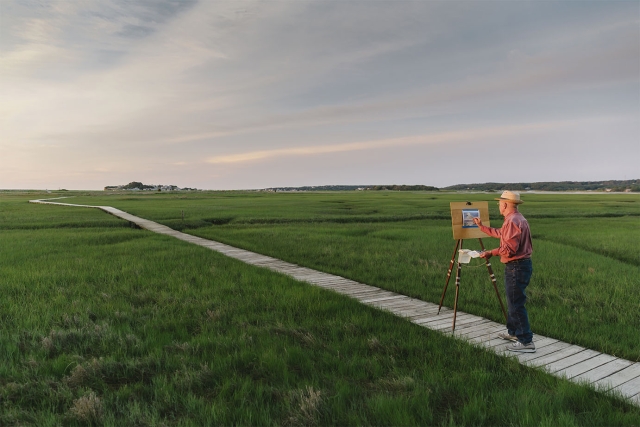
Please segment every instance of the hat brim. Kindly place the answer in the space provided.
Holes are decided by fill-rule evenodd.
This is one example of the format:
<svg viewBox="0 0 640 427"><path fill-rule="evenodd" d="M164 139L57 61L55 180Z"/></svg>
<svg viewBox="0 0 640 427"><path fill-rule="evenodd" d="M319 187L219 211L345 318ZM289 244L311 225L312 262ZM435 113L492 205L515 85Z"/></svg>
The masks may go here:
<svg viewBox="0 0 640 427"><path fill-rule="evenodd" d="M500 201L504 201L516 204L521 204L524 202L521 200L515 200L503 198L495 198L494 200Z"/></svg>

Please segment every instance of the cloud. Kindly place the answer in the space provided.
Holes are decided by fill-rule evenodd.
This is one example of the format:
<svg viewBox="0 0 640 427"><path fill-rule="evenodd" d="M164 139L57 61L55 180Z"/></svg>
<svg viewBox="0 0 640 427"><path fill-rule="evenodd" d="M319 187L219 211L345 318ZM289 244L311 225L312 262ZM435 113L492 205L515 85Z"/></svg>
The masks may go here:
<svg viewBox="0 0 640 427"><path fill-rule="evenodd" d="M257 117L243 117L239 120L218 124L214 122L210 125L216 129L207 132L183 133L178 136L167 136L164 140L171 143L180 143L202 140L211 140L231 135L253 133L286 128L317 126L328 124L396 119L419 116L426 118L453 112L478 109L481 104L506 102L510 99L519 99L549 95L557 96L559 92L572 90L577 87L611 85L637 82L640 66L637 60L638 42L631 37L613 48L608 47L591 51L568 54L564 52L534 56L525 56L513 64L511 51L508 60L512 62L506 70L499 67L491 73L470 77L464 80L417 88L411 93L345 102L335 105L323 105L287 113L263 114Z"/></svg>
<svg viewBox="0 0 640 427"><path fill-rule="evenodd" d="M301 147L292 147L280 149L252 151L241 153L209 157L206 162L212 164L228 164L253 162L291 156L311 156L321 154L329 154L378 149L383 148L396 148L416 145L439 144L445 144L463 141L480 140L490 138L495 138L519 134L529 134L533 132L546 131L579 125L580 121L551 121L553 122L533 123L501 126L497 127L479 128L437 133L357 142ZM597 121L611 121L601 118Z"/></svg>

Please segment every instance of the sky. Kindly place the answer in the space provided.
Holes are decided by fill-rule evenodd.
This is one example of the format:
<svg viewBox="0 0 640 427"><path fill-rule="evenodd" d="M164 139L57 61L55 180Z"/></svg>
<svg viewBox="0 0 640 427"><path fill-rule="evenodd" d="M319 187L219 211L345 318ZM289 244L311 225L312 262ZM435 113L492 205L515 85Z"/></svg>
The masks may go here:
<svg viewBox="0 0 640 427"><path fill-rule="evenodd" d="M417 184L441 187L455 184L493 182L584 181L640 178L640 1L499 1L305 0L274 1L76 0L22 1L0 0L0 189L95 189L137 181L218 190L266 188L275 186Z"/></svg>

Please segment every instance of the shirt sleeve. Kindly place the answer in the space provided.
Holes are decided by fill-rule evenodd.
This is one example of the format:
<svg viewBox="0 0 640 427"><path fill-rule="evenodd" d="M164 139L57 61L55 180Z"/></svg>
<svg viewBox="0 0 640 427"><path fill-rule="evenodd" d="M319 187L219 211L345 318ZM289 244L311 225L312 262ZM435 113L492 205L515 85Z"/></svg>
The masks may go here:
<svg viewBox="0 0 640 427"><path fill-rule="evenodd" d="M497 228L495 228L489 227L482 225L478 227L481 231L490 236L496 238L500 238L502 235L502 230Z"/></svg>

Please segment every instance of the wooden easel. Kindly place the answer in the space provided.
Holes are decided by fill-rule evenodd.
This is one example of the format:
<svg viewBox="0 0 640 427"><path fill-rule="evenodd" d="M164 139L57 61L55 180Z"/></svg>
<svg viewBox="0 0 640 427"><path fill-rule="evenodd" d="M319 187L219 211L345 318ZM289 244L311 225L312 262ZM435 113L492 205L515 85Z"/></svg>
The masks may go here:
<svg viewBox="0 0 640 427"><path fill-rule="evenodd" d="M439 305L438 313L439 315L450 279L454 263L457 255L459 256L458 248L462 249L463 239L458 239L451 259L447 275L446 282L444 287ZM452 327L452 332L455 332L457 309L461 271L461 264L458 259L457 265L456 280L456 290L454 304L454 313ZM489 260L485 259L486 266L495 291L506 320L507 318L507 314L497 288L496 279ZM484 251L484 246L481 238L478 238L482 250Z"/></svg>

